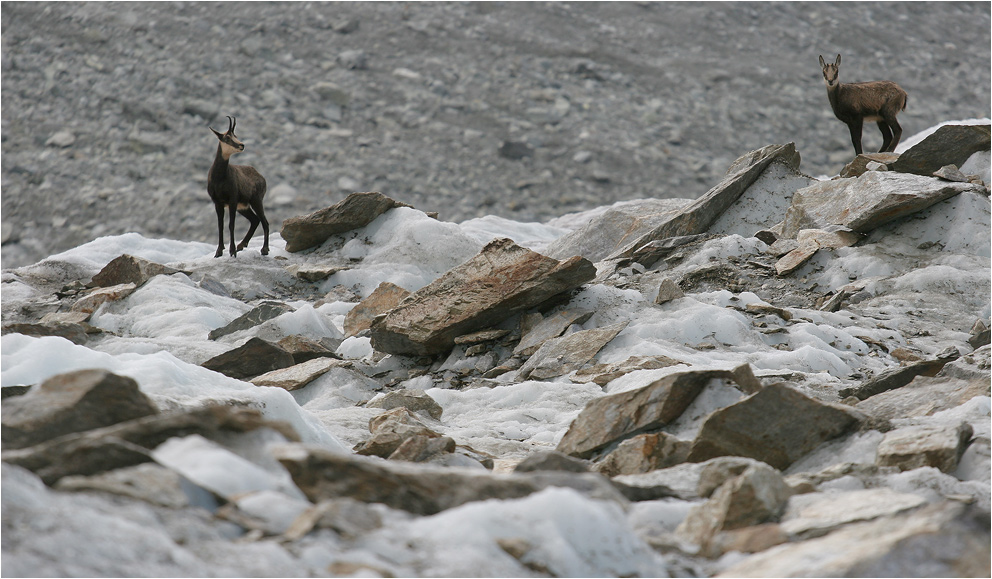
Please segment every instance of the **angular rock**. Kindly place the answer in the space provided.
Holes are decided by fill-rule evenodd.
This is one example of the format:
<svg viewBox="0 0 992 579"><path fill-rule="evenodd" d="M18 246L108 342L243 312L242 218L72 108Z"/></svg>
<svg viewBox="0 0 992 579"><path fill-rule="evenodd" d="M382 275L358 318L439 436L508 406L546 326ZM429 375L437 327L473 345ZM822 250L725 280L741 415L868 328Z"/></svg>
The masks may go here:
<svg viewBox="0 0 992 579"><path fill-rule="evenodd" d="M457 345L478 344L495 341L510 334L510 330L500 329L494 330L485 330L456 337L453 342Z"/></svg>
<svg viewBox="0 0 992 579"><path fill-rule="evenodd" d="M105 370L80 370L51 377L25 395L5 400L2 406L2 441L5 449L26 447L68 434L90 430L142 417L156 414L158 410L152 401L143 393L133 379L113 374Z"/></svg>
<svg viewBox="0 0 992 579"><path fill-rule="evenodd" d="M330 358L317 358L280 369L274 370L250 379L250 382L257 386L278 387L291 391L300 389L319 377L335 366L350 365L350 363Z"/></svg>
<svg viewBox="0 0 992 579"><path fill-rule="evenodd" d="M969 344L976 350L981 347L992 343L992 331L980 319L972 327L968 341Z"/></svg>
<svg viewBox="0 0 992 579"><path fill-rule="evenodd" d="M345 497L369 503L379 503L420 515L431 515L472 501L519 498L549 487L568 487L595 499L625 502L625 498L606 478L596 474L546 471L506 475L463 469L452 469L394 461L383 461L367 457L337 454L320 448L298 446L281 448L277 457L292 476L295 483L312 502Z"/></svg>
<svg viewBox="0 0 992 579"><path fill-rule="evenodd" d="M895 153L864 153L859 155L842 169L839 175L842 178L859 177L869 170L868 165L872 163L876 163L888 167L900 156Z"/></svg>
<svg viewBox="0 0 992 579"><path fill-rule="evenodd" d="M861 413L845 406L823 403L810 398L781 382L766 387L745 399L714 412L705 420L693 444L688 461L699 462L719 456L742 456L756 459L782 470L824 442L856 429L865 418Z"/></svg>
<svg viewBox="0 0 992 579"><path fill-rule="evenodd" d="M349 311L345 318L344 325L345 336L354 336L369 328L374 318L387 313L412 293L390 282L382 282L370 295Z"/></svg>
<svg viewBox="0 0 992 579"><path fill-rule="evenodd" d="M661 432L638 435L623 441L616 448L596 464L596 471L607 476L638 474L669 467L685 462L692 443Z"/></svg>
<svg viewBox="0 0 992 579"><path fill-rule="evenodd" d="M805 229L798 232L796 239L800 246L808 243L815 242L819 247L832 248L840 248L853 246L861 240L863 236L857 233L842 227L835 226L826 230L822 229Z"/></svg>
<svg viewBox="0 0 992 579"><path fill-rule="evenodd" d="M52 486L57 490L70 492L77 491L98 491L133 498L157 505L172 508L180 508L191 506L190 499L183 490L181 476L177 473L154 463L143 463L135 466L122 468L90 476L71 475L60 479Z"/></svg>
<svg viewBox="0 0 992 579"><path fill-rule="evenodd" d="M286 313L294 311L292 307L281 302L271 301L263 301L259 305L222 327L210 331L207 337L211 340L215 340L219 338L236 332L254 327Z"/></svg>
<svg viewBox="0 0 992 579"><path fill-rule="evenodd" d="M969 177L960 171L956 165L950 164L952 165L945 165L933 173L933 176L949 181L960 182L969 182Z"/></svg>
<svg viewBox="0 0 992 579"><path fill-rule="evenodd" d="M531 356L547 341L559 336L572 325L580 325L586 322L594 313L593 311L573 308L561 310L552 315L542 319L522 335L520 342L514 349L513 353L525 356Z"/></svg>
<svg viewBox="0 0 992 579"><path fill-rule="evenodd" d="M629 322L625 321L602 328L578 331L561 338L555 338L544 343L518 371L518 379L544 380L563 375L582 367L623 330Z"/></svg>
<svg viewBox="0 0 992 579"><path fill-rule="evenodd" d="M388 456L388 460L401 460L411 462L427 462L442 455L453 453L457 447L454 440L446 436L436 437L421 435L415 435L403 441L398 448Z"/></svg>
<svg viewBox="0 0 992 579"><path fill-rule="evenodd" d="M760 385L747 364L732 371L716 370L686 371L664 377L640 389L610 395L590 401L572 423L556 449L560 452L586 459L608 446L640 433L661 427L676 420L708 383L712 379L733 380L747 393L759 389Z"/></svg>
<svg viewBox="0 0 992 579"><path fill-rule="evenodd" d="M876 488L835 493L809 493L792 497L782 517L782 530L793 539L808 539L822 536L848 524L876 519L881 517L895 515L921 507L928 502L919 495L895 492L887 488Z"/></svg>
<svg viewBox="0 0 992 579"><path fill-rule="evenodd" d="M519 246L508 239L497 239L490 243L475 257L451 270L410 296L384 316L375 319L371 327L372 347L379 351L401 355L432 355L445 352L453 346L455 337L495 325L516 313L536 306L559 294L572 290L595 277L595 268L587 259L576 257L560 262Z"/></svg>
<svg viewBox="0 0 992 579"><path fill-rule="evenodd" d="M132 283L127 283L93 290L80 297L72 306L72 311L92 314L102 305L108 302L124 299L136 290L136 285Z"/></svg>
<svg viewBox="0 0 992 579"><path fill-rule="evenodd" d="M905 471L927 466L936 468L945 473L951 473L957 468L959 460L971 440L973 429L969 423L961 423L957 427L951 428L932 426L917 426L901 428L887 433L877 449L876 463L880 466L894 466Z"/></svg>
<svg viewBox="0 0 992 579"><path fill-rule="evenodd" d="M893 171L929 176L945 165L951 164L961 167L974 152L990 150L990 125L947 125L940 127L921 141L902 153L890 167Z"/></svg>
<svg viewBox="0 0 992 579"><path fill-rule="evenodd" d="M100 272L93 276L92 283L100 287L108 287L130 283L136 286L140 286L156 275L168 275L179 273L179 270L127 254L123 254L109 262Z"/></svg>
<svg viewBox="0 0 992 579"><path fill-rule="evenodd" d="M685 296L684 292L681 289L674 281L667 277L661 281L658 293L655 299L655 303L660 305L676 299L679 299Z"/></svg>
<svg viewBox="0 0 992 579"><path fill-rule="evenodd" d="M800 245L783 256L775 264L775 269L778 276L785 276L794 272L804 265L820 248L819 244L814 241Z"/></svg>
<svg viewBox="0 0 992 579"><path fill-rule="evenodd" d="M750 152L736 160L728 170L723 180L708 192L685 207L669 220L625 245L610 255L608 259L616 259L630 256L639 248L653 241L671 237L699 234L703 232L752 185L771 163L776 160L793 169L798 170L800 158L793 142L785 145L772 145Z"/></svg>
<svg viewBox="0 0 992 579"><path fill-rule="evenodd" d="M669 221L685 206L692 201L686 199L648 199L636 201L617 203L579 228L560 237L550 244L546 250L546 255L558 259L579 255L596 262L608 256L625 244L637 239L650 230Z"/></svg>
<svg viewBox="0 0 992 579"><path fill-rule="evenodd" d="M719 235L739 235L743 237L752 237L756 231L770 230L783 219L794 192L813 183L815 179L798 171L798 166L792 166L785 162L772 162L751 185L747 187L737 200L712 223L707 228L707 233Z"/></svg>
<svg viewBox="0 0 992 579"><path fill-rule="evenodd" d="M982 577L989 574L990 538L988 513L977 507L951 502L945 502L928 506L914 512L845 527L819 538L781 545L747 558L721 571L716 577Z"/></svg>
<svg viewBox="0 0 992 579"><path fill-rule="evenodd" d="M440 420L443 410L439 404L422 390L412 389L401 389L392 391L379 398L369 401L365 407L372 408L378 408L386 410L402 407L412 412L425 412L433 419Z"/></svg>
<svg viewBox="0 0 992 579"><path fill-rule="evenodd" d="M783 308L781 308L767 304L757 303L751 303L746 306L745 310L750 313L761 315L774 315L785 321L790 321L793 317L791 312Z"/></svg>
<svg viewBox="0 0 992 579"><path fill-rule="evenodd" d="M415 436L424 436L430 438L440 438L440 434L430 429L414 416L407 408L397 407L375 417L370 420L369 429L372 434L371 438L355 447L355 453L362 455L387 458L401 446L406 440Z"/></svg>
<svg viewBox="0 0 992 579"><path fill-rule="evenodd" d="M639 264L646 268L654 265L657 261L670 255L684 247L694 244L699 244L717 236L706 233L671 237L653 240L633 250L629 256L624 257L618 256L609 258L597 277L597 281L605 280L614 274L617 268L635 263Z"/></svg>
<svg viewBox="0 0 992 579"><path fill-rule="evenodd" d="M253 337L244 344L208 360L200 365L206 368L240 380L249 379L271 371L291 367L295 362L292 355L276 345L259 338Z"/></svg>
<svg viewBox="0 0 992 579"><path fill-rule="evenodd" d="M323 280L340 271L349 269L344 266L323 265L299 266L294 265L287 268L288 271L295 276L305 281L314 282L318 282Z"/></svg>
<svg viewBox="0 0 992 579"><path fill-rule="evenodd" d="M245 432L264 427L274 428L289 440L298 440L298 436L287 425L265 421L258 410L240 409L225 405L216 405L179 413L152 415L102 428L62 436L27 448L3 450L2 460L33 471L47 484L51 485L63 477L73 475L90 475L152 461L150 451L172 437L199 434L208 438L215 438L225 432Z"/></svg>
<svg viewBox="0 0 992 579"><path fill-rule="evenodd" d="M973 184L948 182L933 178L892 172L870 172L858 178L819 182L796 192L783 222L782 231L783 237L795 238L801 229L825 229L834 225L839 225L857 232L867 232L896 219L918 212L948 198L966 191L979 193L981 188Z"/></svg>
<svg viewBox="0 0 992 579"><path fill-rule="evenodd" d="M382 518L378 511L367 504L348 498L339 498L321 501L312 507L298 518L284 534L287 539L293 541L298 540L315 528L328 528L347 538L352 539L381 527L382 523Z"/></svg>
<svg viewBox="0 0 992 579"><path fill-rule="evenodd" d="M696 493L699 497L708 498L726 482L740 475L751 466L757 465L768 466L760 461L749 458L733 456L725 456L712 459L704 463L699 472Z"/></svg>
<svg viewBox="0 0 992 579"><path fill-rule="evenodd" d="M88 336L87 326L77 323L53 322L45 322L41 323L15 323L2 325L2 334L17 333L29 336L41 337L44 336L57 336L62 337L78 345L82 345L86 343Z"/></svg>
<svg viewBox="0 0 992 579"><path fill-rule="evenodd" d="M499 148L497 152L501 157L512 160L519 160L533 155L534 151L527 143L516 141L504 141Z"/></svg>
<svg viewBox="0 0 992 579"><path fill-rule="evenodd" d="M663 356L633 356L621 362L615 363L600 364L578 370L572 375L571 380L577 383L585 383L592 382L604 387L611 381L633 371L662 368L685 363Z"/></svg>
<svg viewBox="0 0 992 579"><path fill-rule="evenodd" d="M842 399L853 395L860 400L865 400L880 393L902 387L910 383L918 376L934 376L948 363L957 357L957 352L948 357L926 360L887 370L875 376L864 382L859 386L841 389L838 393Z"/></svg>
<svg viewBox="0 0 992 579"><path fill-rule="evenodd" d="M553 450L540 450L530 454L513 468L515 473L546 471L590 472L589 462L578 459Z"/></svg>
<svg viewBox="0 0 992 579"><path fill-rule="evenodd" d="M380 215L391 209L398 207L410 207L409 205L393 200L378 192L351 193L338 204L316 211L307 215L289 218L284 221L280 233L286 243L286 250L290 252L299 252L319 245L332 236L366 226Z"/></svg>
<svg viewBox="0 0 992 579"><path fill-rule="evenodd" d="M322 344L300 335L291 335L280 340L276 345L291 354L295 363L300 364L307 361L319 358L330 358L339 359L340 357L332 350Z"/></svg>

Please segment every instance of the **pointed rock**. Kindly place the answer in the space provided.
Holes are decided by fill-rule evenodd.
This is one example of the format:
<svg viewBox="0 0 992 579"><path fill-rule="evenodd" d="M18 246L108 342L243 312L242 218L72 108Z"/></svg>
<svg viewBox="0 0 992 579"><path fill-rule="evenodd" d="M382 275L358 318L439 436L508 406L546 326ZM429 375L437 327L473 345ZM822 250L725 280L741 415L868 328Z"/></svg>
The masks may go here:
<svg viewBox="0 0 992 579"><path fill-rule="evenodd" d="M370 295L349 311L345 318L344 325L344 332L347 337L354 336L365 330L369 329L375 317L385 314L395 307L411 293L403 288L390 282L382 282Z"/></svg>
<svg viewBox="0 0 992 579"><path fill-rule="evenodd" d="M864 153L856 157L842 169L839 175L842 178L859 177L869 170L868 165L872 163L881 164L888 168L900 156L895 153Z"/></svg>
<svg viewBox="0 0 992 579"><path fill-rule="evenodd" d="M655 303L660 305L676 299L679 299L685 296L684 292L681 289L674 281L667 277L661 281L658 293L655 299Z"/></svg>
<svg viewBox="0 0 992 579"><path fill-rule="evenodd" d="M412 412L424 412L436 420L440 420L443 410L439 404L422 390L412 389L401 389L392 391L367 403L366 407L388 410L400 407L405 408Z"/></svg>
<svg viewBox="0 0 992 579"><path fill-rule="evenodd" d="M712 379L732 380L748 392L761 387L747 364L732 371L724 370L706 370L681 372L664 377L642 388L610 395L590 401L570 426L557 447L559 452L586 459L608 446L645 431L659 428L677 419L708 383Z"/></svg>
<svg viewBox="0 0 992 579"><path fill-rule="evenodd" d="M321 376L333 367L344 365L350 365L350 363L330 358L316 358L311 360L284 368L271 371L253 378L249 381L257 386L276 387L291 391L300 389Z"/></svg>
<svg viewBox="0 0 992 579"><path fill-rule="evenodd" d="M650 369L657 369L686 363L663 356L633 356L621 362L604 364L598 364L594 366L577 370L571 378L572 382L581 383L593 382L603 387L613 380L634 371Z"/></svg>
<svg viewBox="0 0 992 579"><path fill-rule="evenodd" d="M765 387L752 396L714 412L706 418L693 444L688 461L700 462L719 456L740 456L754 458L779 469L784 469L822 443L856 429L865 418L863 414L845 406L819 402L780 382Z"/></svg>
<svg viewBox="0 0 992 579"><path fill-rule="evenodd" d="M131 378L116 375L104 370L80 370L51 377L25 395L7 399L2 406L2 441L5 448L22 448L68 434L94 429L158 413L158 409Z"/></svg>
<svg viewBox="0 0 992 579"><path fill-rule="evenodd" d="M519 380L544 380L563 375L582 367L625 328L629 322L625 321L607 327L578 331L563 337L547 341L538 350L518 371Z"/></svg>
<svg viewBox="0 0 992 579"><path fill-rule="evenodd" d="M905 471L927 466L936 468L945 473L951 473L957 468L959 459L971 440L973 429L969 423L963 423L953 428L929 426L918 426L902 428L888 432L878 447L876 462L879 466L894 466Z"/></svg>
<svg viewBox="0 0 992 579"><path fill-rule="evenodd" d="M253 337L241 346L207 360L201 366L236 379L249 379L271 371L290 367L295 364L293 356L281 348L262 339Z"/></svg>
<svg viewBox="0 0 992 579"><path fill-rule="evenodd" d="M369 429L372 434L370 439L356 446L355 452L360 455L388 457L394 452L408 439L415 436L424 436L430 438L439 438L441 435L427 427L406 408L402 407L396 407L371 419L369 425Z"/></svg>
<svg viewBox="0 0 992 579"><path fill-rule="evenodd" d="M838 392L842 399L851 396L856 397L860 400L865 400L880 393L902 387L910 383L918 376L934 376L948 363L958 357L956 350L953 355L943 358L939 358L917 362L884 371L864 382L859 386L842 389Z"/></svg>
<svg viewBox="0 0 992 579"><path fill-rule="evenodd" d="M558 337L572 325L580 325L586 322L594 313L594 311L574 308L560 310L552 315L542 319L527 331L523 335L519 343L512 353L524 356L531 356L548 340Z"/></svg>
<svg viewBox="0 0 992 579"><path fill-rule="evenodd" d="M72 306L72 311L92 314L102 305L108 302L121 300L125 298L135 291L136 285L132 283L127 283L96 289L87 293L78 299Z"/></svg>
<svg viewBox="0 0 992 579"><path fill-rule="evenodd" d="M284 221L280 234L286 242L286 250L290 252L299 252L321 244L333 235L353 230L367 225L380 215L391 209L398 207L411 207L408 205L391 199L377 192L367 192L363 193L353 193L339 203L304 216L290 218Z"/></svg>
<svg viewBox="0 0 992 579"><path fill-rule="evenodd" d="M410 296L384 316L374 319L371 328L372 345L377 351L401 355L436 355L452 349L456 337L495 325L516 313L536 306L559 294L572 290L595 277L595 267L586 259L577 257L560 262L519 246L508 239L497 239L489 244L475 257L451 270Z"/></svg>
<svg viewBox="0 0 992 579"><path fill-rule="evenodd" d="M901 154L897 160L891 164L890 168L895 171L920 175L931 175L945 165L951 164L961 167L974 152L990 150L990 125L944 125Z"/></svg>
<svg viewBox="0 0 992 579"><path fill-rule="evenodd" d="M623 441L601 461L596 464L596 471L608 476L614 476L644 473L659 469L666 468L685 462L691 445L690 441L685 441L661 432L638 435Z"/></svg>
<svg viewBox="0 0 992 579"><path fill-rule="evenodd" d="M179 270L127 254L123 254L109 262L100 272L93 276L92 283L100 287L108 287L131 283L138 287L156 275L168 275L179 273Z"/></svg>
<svg viewBox="0 0 992 579"><path fill-rule="evenodd" d="M264 301L251 310L240 316L223 327L215 329L209 332L208 338L212 340L243 330L251 328L284 314L294 311L292 307L281 302L273 301Z"/></svg>
<svg viewBox="0 0 992 579"><path fill-rule="evenodd" d="M819 244L815 240L804 244L800 245L780 258L775 264L775 269L778 276L785 276L794 272L804 265L807 261L813 257L820 248Z"/></svg>

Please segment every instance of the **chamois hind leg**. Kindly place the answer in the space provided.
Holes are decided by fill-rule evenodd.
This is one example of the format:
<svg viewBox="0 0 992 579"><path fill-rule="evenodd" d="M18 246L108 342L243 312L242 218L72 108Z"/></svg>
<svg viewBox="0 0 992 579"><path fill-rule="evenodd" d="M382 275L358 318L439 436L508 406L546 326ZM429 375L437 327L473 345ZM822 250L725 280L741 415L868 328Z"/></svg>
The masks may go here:
<svg viewBox="0 0 992 579"><path fill-rule="evenodd" d="M250 202L251 207L258 220L261 224L263 229L264 237L263 245L261 249L261 255L267 255L269 252L269 224L265 215L261 200L261 198ZM252 231L254 231L257 221L252 226Z"/></svg>
<svg viewBox="0 0 992 579"><path fill-rule="evenodd" d="M247 245L255 232L260 221L254 212L249 208L239 209L239 213L249 220L250 225L249 229L245 237L237 247L239 251L243 250Z"/></svg>
<svg viewBox="0 0 992 579"><path fill-rule="evenodd" d="M862 143L862 134L863 120L859 118L855 121L848 122L848 126L850 131L851 139L857 155L863 154Z"/></svg>
<svg viewBox="0 0 992 579"><path fill-rule="evenodd" d="M887 118L887 123L893 134L892 142L889 145L888 152L894 152L899 143L902 133L901 127L894 116L888 119Z"/></svg>
<svg viewBox="0 0 992 579"><path fill-rule="evenodd" d="M878 152L888 152L893 137L892 132L889 127L887 123L883 120L876 123L883 136L883 142Z"/></svg>
<svg viewBox="0 0 992 579"><path fill-rule="evenodd" d="M220 203L215 204L215 208L217 215L219 238L218 247L214 257L222 257L224 250L224 239L223 224L224 218L224 205Z"/></svg>

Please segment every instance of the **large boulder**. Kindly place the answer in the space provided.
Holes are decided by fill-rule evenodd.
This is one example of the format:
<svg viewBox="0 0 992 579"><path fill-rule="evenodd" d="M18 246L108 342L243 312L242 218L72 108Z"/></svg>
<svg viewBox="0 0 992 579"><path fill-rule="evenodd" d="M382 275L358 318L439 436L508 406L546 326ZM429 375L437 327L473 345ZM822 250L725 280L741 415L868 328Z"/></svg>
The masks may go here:
<svg viewBox="0 0 992 579"><path fill-rule="evenodd" d="M319 245L333 235L353 230L367 225L380 215L391 209L398 207L410 207L409 205L393 200L378 192L365 192L361 193L353 193L339 203L303 216L294 217L284 220L280 234L286 242L286 250L290 252L299 252Z"/></svg>
<svg viewBox="0 0 992 579"><path fill-rule="evenodd" d="M479 254L463 264L454 268L404 300L385 315L375 319L370 329L373 348L382 352L401 355L435 355L453 348L455 338L496 324L517 313L536 306L561 293L570 291L595 278L595 267L586 259L579 257L559 261L518 246L509 239L497 239L486 245Z"/></svg>
<svg viewBox="0 0 992 579"><path fill-rule="evenodd" d="M169 275L180 272L179 270L127 254L123 254L109 262L105 267L92 278L92 284L101 287L108 287L123 284L132 283L136 286L140 286L156 275Z"/></svg>
<svg viewBox="0 0 992 579"><path fill-rule="evenodd" d="M896 219L915 213L948 198L966 191L979 192L983 190L980 186L968 183L949 182L935 178L901 173L872 171L856 179L842 179L820 182L800 190L795 193L782 225L782 237L795 238L802 229L828 229L832 226L842 226L858 232L867 232Z"/></svg>
<svg viewBox="0 0 992 579"><path fill-rule="evenodd" d="M898 159L891 163L890 168L894 171L928 176L947 165L961 166L976 152L990 149L990 124L982 125L944 125L899 155Z"/></svg>
<svg viewBox="0 0 992 579"><path fill-rule="evenodd" d="M281 347L256 337L252 337L245 344L218 355L204 362L201 366L239 380L249 379L272 371L290 367L295 365L295 361L292 355Z"/></svg>

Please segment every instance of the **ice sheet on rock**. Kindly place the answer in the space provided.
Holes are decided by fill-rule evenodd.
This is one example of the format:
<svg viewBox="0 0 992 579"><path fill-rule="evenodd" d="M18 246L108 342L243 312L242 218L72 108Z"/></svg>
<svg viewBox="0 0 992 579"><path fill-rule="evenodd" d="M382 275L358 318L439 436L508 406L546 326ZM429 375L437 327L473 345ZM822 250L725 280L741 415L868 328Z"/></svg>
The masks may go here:
<svg viewBox="0 0 992 579"><path fill-rule="evenodd" d="M463 232L470 236L483 246L496 238L505 237L512 239L516 244L540 253L552 242L568 232L567 229L539 223L524 223L492 215L468 220L459 223Z"/></svg>

